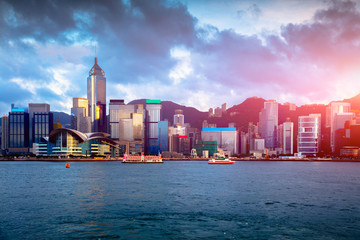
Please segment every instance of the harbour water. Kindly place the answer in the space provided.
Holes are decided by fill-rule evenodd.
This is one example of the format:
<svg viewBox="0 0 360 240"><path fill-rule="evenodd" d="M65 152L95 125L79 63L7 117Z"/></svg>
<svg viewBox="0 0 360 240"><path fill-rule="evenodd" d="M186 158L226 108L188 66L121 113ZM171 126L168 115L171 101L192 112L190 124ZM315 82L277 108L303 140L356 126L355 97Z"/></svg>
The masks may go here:
<svg viewBox="0 0 360 240"><path fill-rule="evenodd" d="M0 239L360 239L360 163L316 162L237 162L233 165L209 165L205 162L166 162L162 164L123 164L119 162L70 162L70 168L65 168L65 162L9 162L0 162Z"/></svg>

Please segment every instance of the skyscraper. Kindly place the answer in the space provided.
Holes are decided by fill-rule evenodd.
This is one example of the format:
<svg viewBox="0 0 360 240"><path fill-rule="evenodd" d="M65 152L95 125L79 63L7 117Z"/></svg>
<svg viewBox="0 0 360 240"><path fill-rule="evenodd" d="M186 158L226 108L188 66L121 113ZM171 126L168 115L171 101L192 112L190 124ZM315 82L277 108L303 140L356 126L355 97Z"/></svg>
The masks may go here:
<svg viewBox="0 0 360 240"><path fill-rule="evenodd" d="M183 110L179 109L177 110L175 110L173 125L176 126L181 125L179 126L184 126L184 119Z"/></svg>
<svg viewBox="0 0 360 240"><path fill-rule="evenodd" d="M29 130L29 147L31 148L33 147L33 143L40 143L42 137L48 137L53 128L53 113L50 112L50 105L46 103L30 103L28 108L29 110Z"/></svg>
<svg viewBox="0 0 360 240"><path fill-rule="evenodd" d="M35 136L33 135L37 134L37 137L39 137L39 133L46 130L38 127L37 123L43 120L40 116L40 118L36 117L37 122L36 124L35 121L35 114L38 114L43 113L43 114L48 116L47 119L49 119L49 115L51 115L51 124L53 124L52 121L52 113L50 113L50 105L46 103L29 103L28 107L29 117L29 144L30 148L32 147L32 143L36 142L35 140ZM47 131L51 131L53 126L49 127L51 128L47 127ZM48 136L49 132L48 132L46 136ZM35 131L35 127L36 125L36 129ZM44 136L41 134L40 134L40 135ZM45 122L45 117L44 120Z"/></svg>
<svg viewBox="0 0 360 240"><path fill-rule="evenodd" d="M349 113L350 111L351 106L350 103L342 102L332 102L330 105L330 145L333 153L335 150L335 130L336 132L335 119L337 114Z"/></svg>
<svg viewBox="0 0 360 240"><path fill-rule="evenodd" d="M91 118L91 123L92 127L91 128L92 132L107 132L106 115L106 80L105 73L102 69L97 62L97 58L95 55L95 62L93 66L89 72L89 76L87 79L87 98L89 102L89 115Z"/></svg>
<svg viewBox="0 0 360 240"><path fill-rule="evenodd" d="M85 133L90 133L91 131L91 116L90 118L88 114L89 104L88 99L82 98L73 98L73 106L71 109L71 128L79 131Z"/></svg>
<svg viewBox="0 0 360 240"><path fill-rule="evenodd" d="M10 113L9 114L9 152L12 153L28 153L29 151L29 113L23 108L12 108Z"/></svg>
<svg viewBox="0 0 360 240"><path fill-rule="evenodd" d="M6 115L5 114L2 118L2 127L1 144L1 148L4 154L5 153L6 153L8 149L9 143L9 117Z"/></svg>
<svg viewBox="0 0 360 240"><path fill-rule="evenodd" d="M265 139L265 147L271 149L273 149L277 147L276 141L277 137L276 137L278 122L278 104L275 100L271 100L264 103L264 107L261 111L259 117L259 124L260 128L259 130L261 137Z"/></svg>
<svg viewBox="0 0 360 240"><path fill-rule="evenodd" d="M321 141L321 114L311 114L308 116L299 116L298 127L298 143L297 147L299 155L312 156L317 156L315 155L319 152Z"/></svg>
<svg viewBox="0 0 360 240"><path fill-rule="evenodd" d="M160 149L159 146L159 135L158 122L161 121L161 110L162 106L161 104L161 100L146 100L146 115L145 120L146 132L145 130L146 136L145 144L146 146L146 152L149 154L158 154Z"/></svg>
<svg viewBox="0 0 360 240"><path fill-rule="evenodd" d="M293 130L294 126L293 122L287 121L283 123L283 132L282 137L283 146L282 144L283 150L283 154L293 154Z"/></svg>

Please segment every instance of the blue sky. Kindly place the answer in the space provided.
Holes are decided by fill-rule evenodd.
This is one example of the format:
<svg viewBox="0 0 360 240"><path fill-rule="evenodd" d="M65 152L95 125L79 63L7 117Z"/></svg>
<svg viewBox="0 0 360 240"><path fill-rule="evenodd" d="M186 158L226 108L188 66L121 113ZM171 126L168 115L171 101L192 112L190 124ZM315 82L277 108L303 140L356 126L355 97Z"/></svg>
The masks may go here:
<svg viewBox="0 0 360 240"><path fill-rule="evenodd" d="M210 107L216 107L225 102L230 106L240 103L248 97L257 96L282 102L291 102L300 105L310 103L326 103L330 101L352 97L360 92L360 20L359 3L351 1L231 1L191 0L110 1L0 1L0 55L3 59L0 63L0 113L5 114L9 111L11 102L21 106L37 102L51 103L51 110L70 112L73 97L86 97L86 79L94 61L94 45L98 50L98 62L105 72L107 79L107 99L123 99L127 102L141 98L152 98L172 101L206 111Z"/></svg>

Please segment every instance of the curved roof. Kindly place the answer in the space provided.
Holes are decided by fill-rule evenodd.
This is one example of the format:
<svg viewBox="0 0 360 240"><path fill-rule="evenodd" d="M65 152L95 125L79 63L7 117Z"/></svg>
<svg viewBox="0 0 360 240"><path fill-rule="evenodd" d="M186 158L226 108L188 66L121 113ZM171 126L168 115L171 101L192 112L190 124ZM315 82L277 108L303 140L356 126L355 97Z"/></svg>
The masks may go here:
<svg viewBox="0 0 360 240"><path fill-rule="evenodd" d="M115 141L109 138L110 134L106 133L99 132L91 133L86 133L86 134L79 131L73 129L63 128L57 128L59 129L55 129L50 133L49 138L49 142L54 143L55 143L55 136L59 133L64 132L68 132L73 134L78 137L79 141L80 139L79 143L87 142L95 139L99 139L112 145L116 145L119 144Z"/></svg>
<svg viewBox="0 0 360 240"><path fill-rule="evenodd" d="M89 142L89 141L98 139L102 141L102 142L109 143L109 145L111 145L115 146L119 144L115 141L109 138L99 136L95 136L95 137L90 138L83 142Z"/></svg>
<svg viewBox="0 0 360 240"><path fill-rule="evenodd" d="M105 138L110 136L110 134L101 132L95 132L93 133L88 133L84 134L88 137L86 138L101 137Z"/></svg>
<svg viewBox="0 0 360 240"><path fill-rule="evenodd" d="M73 129L63 128L56 128L58 129L54 129L49 135L49 142L54 143L55 141L55 135L61 132L69 132L77 136L80 140L80 142L83 142L87 140L88 139L87 135L79 131Z"/></svg>

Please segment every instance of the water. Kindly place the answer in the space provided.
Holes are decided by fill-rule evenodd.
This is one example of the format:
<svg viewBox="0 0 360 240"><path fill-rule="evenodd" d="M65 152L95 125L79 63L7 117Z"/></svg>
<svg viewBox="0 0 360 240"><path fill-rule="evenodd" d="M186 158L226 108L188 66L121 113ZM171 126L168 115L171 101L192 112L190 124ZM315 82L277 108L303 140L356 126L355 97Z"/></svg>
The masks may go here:
<svg viewBox="0 0 360 240"><path fill-rule="evenodd" d="M119 162L72 162L67 170L64 162L0 162L0 239L360 239L360 163L302 162L237 162L233 165L209 165L205 162L166 162L162 164L123 164Z"/></svg>

